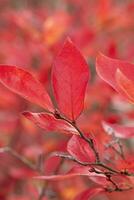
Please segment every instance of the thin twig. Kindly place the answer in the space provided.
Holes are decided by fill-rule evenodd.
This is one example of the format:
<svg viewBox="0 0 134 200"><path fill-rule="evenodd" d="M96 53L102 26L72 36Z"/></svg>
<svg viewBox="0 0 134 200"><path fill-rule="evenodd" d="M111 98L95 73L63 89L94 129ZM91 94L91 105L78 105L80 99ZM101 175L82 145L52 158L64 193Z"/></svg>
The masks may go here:
<svg viewBox="0 0 134 200"><path fill-rule="evenodd" d="M36 164L35 166L33 163L32 163L27 159L23 156L21 155L17 152L11 148L7 146L6 147L0 148L0 153L5 153L3 152L7 153L5 152L9 153L13 156L19 160L28 167L33 170L37 170Z"/></svg>
<svg viewBox="0 0 134 200"><path fill-rule="evenodd" d="M58 113L58 111L56 111L55 114L54 114L57 119L61 119L67 122L75 128L78 132L80 136L83 140L87 142L92 149L95 155L96 159L96 163L84 163L80 161L75 158L71 157L70 155L60 154L61 157L67 158L75 162L76 162L81 165L86 166L96 166L101 167L108 170L108 172L100 172L103 173L106 177L108 181L109 181L115 186L114 191L122 191L126 190L131 189L131 187L123 189L124 188L119 188L117 184L112 180L111 175L112 175L111 172L117 174L121 174L129 176L133 175L126 171L119 171L108 166L102 162L101 162L99 154L95 146L94 142L92 138L87 138L81 131L77 126L76 123L69 120L65 118ZM115 149L118 153L122 158L123 159L125 159L124 155L123 148L119 140L118 139L117 143L120 149L120 152L118 152L119 151ZM98 173L97 172L93 167L94 172Z"/></svg>
<svg viewBox="0 0 134 200"><path fill-rule="evenodd" d="M76 123L73 122L67 119L62 116L56 111L55 114L55 116L57 119L61 119L67 122L77 130L80 136L83 140L87 142L92 149L95 155L96 159L96 163L100 162L100 157L98 152L94 144L94 142L92 138L87 138L77 126Z"/></svg>

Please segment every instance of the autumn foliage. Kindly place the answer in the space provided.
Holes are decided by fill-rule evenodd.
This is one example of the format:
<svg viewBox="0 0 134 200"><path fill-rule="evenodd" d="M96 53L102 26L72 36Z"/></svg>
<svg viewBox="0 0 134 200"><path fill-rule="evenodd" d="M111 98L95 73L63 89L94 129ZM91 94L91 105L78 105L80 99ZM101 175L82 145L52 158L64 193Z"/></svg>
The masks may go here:
<svg viewBox="0 0 134 200"><path fill-rule="evenodd" d="M50 2L46 1L24 1L23 4L8 0L0 2L1 7L0 32L1 41L0 48L0 199L5 200L81 200L100 199L113 200L117 199L128 200L133 200L134 194L134 159L133 155L134 119L134 66L133 62L134 52L133 44L134 26L134 6L133 2L115 2L111 0L83 1L75 0Z"/></svg>

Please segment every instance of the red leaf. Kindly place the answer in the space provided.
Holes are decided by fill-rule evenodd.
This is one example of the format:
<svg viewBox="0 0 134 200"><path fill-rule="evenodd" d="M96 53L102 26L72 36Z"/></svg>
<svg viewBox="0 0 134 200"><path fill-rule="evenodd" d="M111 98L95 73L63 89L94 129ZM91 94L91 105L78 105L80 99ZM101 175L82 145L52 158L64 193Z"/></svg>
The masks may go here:
<svg viewBox="0 0 134 200"><path fill-rule="evenodd" d="M52 175L46 176L48 175L43 176L45 175L41 176L37 176L34 178L47 180L58 181L67 179L77 176L87 176L93 181L96 183L100 184L101 185L103 184L104 187L107 183L105 175L101 174L98 174L94 172L90 172L90 170L91 168L87 166L76 166L74 167L68 172L64 174L56 175Z"/></svg>
<svg viewBox="0 0 134 200"><path fill-rule="evenodd" d="M104 192L106 191L102 188L91 188L89 189L88 189L83 192L76 197L75 200L88 200L86 199L90 200L91 199L100 193Z"/></svg>
<svg viewBox="0 0 134 200"><path fill-rule="evenodd" d="M65 42L63 47L61 51L57 57L54 63L52 71L52 81L54 93L59 109L65 116L72 120L74 120L79 116L83 109L84 103L85 92L87 84L89 77L89 72L87 64L85 60L78 49L76 47L71 41L72 40L68 39Z"/></svg>
<svg viewBox="0 0 134 200"><path fill-rule="evenodd" d="M27 112L23 112L23 115L30 120L36 124L40 127L49 132L56 132L65 133L78 134L78 133L73 126L72 126L65 121L64 121L60 119L56 119L52 114L44 113L37 113Z"/></svg>
<svg viewBox="0 0 134 200"><path fill-rule="evenodd" d="M56 156L50 156L49 158L45 160L44 165L44 170L46 174L51 174L57 170L60 165L61 161L61 158Z"/></svg>
<svg viewBox="0 0 134 200"><path fill-rule="evenodd" d="M131 102L134 103L134 81L133 81L129 79L118 69L116 73L116 80L119 87L126 95Z"/></svg>
<svg viewBox="0 0 134 200"><path fill-rule="evenodd" d="M108 83L115 89L116 89L118 92L119 88L116 82L116 72L118 68L126 75L129 79L134 80L134 64L128 63L128 62L110 58L100 53L97 58L96 63L96 69L98 74L102 79Z"/></svg>
<svg viewBox="0 0 134 200"><path fill-rule="evenodd" d="M93 152L91 148L90 149L89 144L79 137L80 136L73 135L69 141L67 146L67 150L73 157L82 162L93 162L95 161L95 157Z"/></svg>
<svg viewBox="0 0 134 200"><path fill-rule="evenodd" d="M35 178L39 179L52 180L52 181L63 180L77 176L89 176L90 174L89 170L90 168L91 167L78 166L76 167L74 167L68 172L64 174L57 175L41 176L36 176Z"/></svg>
<svg viewBox="0 0 134 200"><path fill-rule="evenodd" d="M0 82L12 91L17 94L30 101L31 102L43 107L47 110L52 111L53 111L53 106L50 98L48 94L43 87L39 81L35 79L33 75L26 71L22 69L15 66L1 65L0 66Z"/></svg>
<svg viewBox="0 0 134 200"><path fill-rule="evenodd" d="M102 124L105 131L110 135L114 134L116 137L123 138L130 138L134 137L134 127L125 126L116 124L111 124L107 122L103 122Z"/></svg>

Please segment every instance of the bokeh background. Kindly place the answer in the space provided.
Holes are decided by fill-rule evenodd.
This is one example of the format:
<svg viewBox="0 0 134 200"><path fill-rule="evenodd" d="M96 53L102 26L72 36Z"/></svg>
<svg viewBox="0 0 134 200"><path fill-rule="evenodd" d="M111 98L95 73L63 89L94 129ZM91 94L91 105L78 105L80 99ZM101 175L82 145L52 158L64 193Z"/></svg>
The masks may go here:
<svg viewBox="0 0 134 200"><path fill-rule="evenodd" d="M32 72L42 83L52 96L52 91L50 81L52 64L55 57L64 43L65 38L69 36L72 40L79 48L88 62L92 76L87 91L85 102L85 111L78 120L81 128L88 133L91 129L101 143L106 143L108 138L101 126L101 121L106 120L112 123L119 123L132 125L134 120L134 114L132 106L118 95L113 89L96 76L95 67L95 59L99 51L110 57L128 60L134 62L134 0L36 0L0 0L0 63L14 65L24 68ZM13 93L0 84L0 147L9 146L21 155L26 157L32 163L41 163L45 174L54 174L60 161L56 158L50 158L49 155L54 151L65 151L67 142L70 136L62 135L58 133L46 133L34 124L23 117L20 113L25 110L38 111L42 111L42 109L24 100ZM80 192L94 184L86 178L77 178L56 183L45 183L31 178L39 173L30 169L13 155L0 150L0 200L28 200L39 199L39 195L42 188L47 186L47 190L45 196L42 200L50 199L57 200L71 200ZM127 192L122 196L111 194L107 197L100 197L96 199L123 199L127 198ZM73 164L64 160L62 170L65 171ZM132 152L132 141L126 141L130 152ZM131 194L129 200L133 198Z"/></svg>

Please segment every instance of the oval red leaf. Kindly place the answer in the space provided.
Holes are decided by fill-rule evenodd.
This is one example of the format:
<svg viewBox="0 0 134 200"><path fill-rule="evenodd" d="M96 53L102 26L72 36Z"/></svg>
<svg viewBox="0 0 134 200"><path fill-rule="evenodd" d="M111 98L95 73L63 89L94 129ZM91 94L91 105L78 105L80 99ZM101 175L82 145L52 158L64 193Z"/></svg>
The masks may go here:
<svg viewBox="0 0 134 200"><path fill-rule="evenodd" d="M84 103L85 92L89 77L89 71L88 66L84 58L76 47L71 41L72 40L68 39L65 42L63 47L61 51L55 60L54 63L52 70L52 82L54 93L60 112L70 119L74 120L79 116L83 109Z"/></svg>
<svg viewBox="0 0 134 200"><path fill-rule="evenodd" d="M31 74L27 71L23 69L16 67L17 66L0 65L0 82L4 85L9 89L15 93L28 100L31 102L43 107L45 109L49 111L53 111L53 106L50 98L48 94L45 90L40 82Z"/></svg>
<svg viewBox="0 0 134 200"><path fill-rule="evenodd" d="M95 157L93 152L88 143L79 137L80 136L73 135L69 141L67 146L67 150L70 154L71 155L78 160L82 162L87 162L91 163L95 162Z"/></svg>

